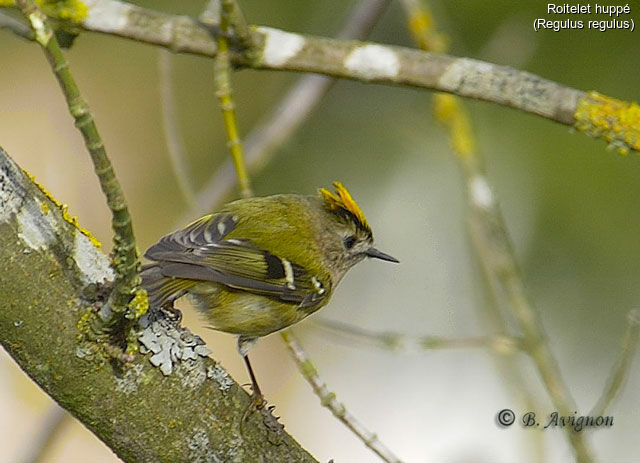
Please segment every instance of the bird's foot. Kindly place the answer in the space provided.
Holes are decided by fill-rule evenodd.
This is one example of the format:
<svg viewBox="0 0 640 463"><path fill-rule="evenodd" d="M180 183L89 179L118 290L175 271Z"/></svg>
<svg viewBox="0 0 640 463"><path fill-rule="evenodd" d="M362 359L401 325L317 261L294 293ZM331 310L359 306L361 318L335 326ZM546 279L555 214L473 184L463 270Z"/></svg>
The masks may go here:
<svg viewBox="0 0 640 463"><path fill-rule="evenodd" d="M164 304L161 308L166 317L177 325L180 325L182 318L182 312L177 308L173 306L173 301L168 303Z"/></svg>
<svg viewBox="0 0 640 463"><path fill-rule="evenodd" d="M274 405L267 406L267 402L262 394L253 393L251 397L251 401L243 416L241 424L241 432L253 413L256 412L262 416L262 420L267 432L267 440L274 445L280 445L284 436L284 426L278 421L280 417L273 415Z"/></svg>

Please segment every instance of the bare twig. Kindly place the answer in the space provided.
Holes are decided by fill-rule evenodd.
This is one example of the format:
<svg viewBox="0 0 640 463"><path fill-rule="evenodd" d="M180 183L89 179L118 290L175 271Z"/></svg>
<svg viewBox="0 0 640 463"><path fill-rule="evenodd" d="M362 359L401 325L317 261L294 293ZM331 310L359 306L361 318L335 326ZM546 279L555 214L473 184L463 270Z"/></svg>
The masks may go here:
<svg viewBox="0 0 640 463"><path fill-rule="evenodd" d="M475 137L471 122L463 103L454 96L445 94L435 94L434 99L434 106L436 113L444 124L447 130L453 152L459 160L471 157L480 162L480 154L475 151ZM436 30L437 25L435 19L424 3L419 0L403 0L403 5L407 15L409 29L415 41L422 49L442 53L446 51L449 42L448 37ZM518 351L511 349L494 351L504 355L493 355L499 372L505 380L505 384L510 387L512 393L522 404L524 410L536 410L540 409L534 397L529 388L529 382L524 378L516 355ZM508 328L505 320L498 308L496 293L498 286L494 281L487 279L488 285L493 291L494 300L483 304L484 313L495 333L494 338L507 340L507 345L512 346L516 343L520 350L522 340L513 336ZM533 433L535 461L544 461L544 450L541 433Z"/></svg>
<svg viewBox="0 0 640 463"><path fill-rule="evenodd" d="M472 127L465 109L454 95L436 95L434 103L436 116L447 128L456 157L460 163L466 179L470 217L470 228L474 244L492 290L506 293L510 309L518 321L523 332L522 349L531 356L558 412L564 415L572 413L576 406L564 381L556 361L549 348L542 323L537 312L526 296L515 258L501 213L482 168L482 162L476 152ZM418 0L403 0L410 17L419 20L409 22L414 38L424 50L431 47L440 52L446 51L446 42L428 25L433 25L430 12L422 7ZM589 449L579 433L567 428L567 436L572 445L578 461L584 463L592 461Z"/></svg>
<svg viewBox="0 0 640 463"><path fill-rule="evenodd" d="M0 12L0 29L6 29L21 37L26 39L33 40L34 36L33 32L29 26L1 11Z"/></svg>
<svg viewBox="0 0 640 463"><path fill-rule="evenodd" d="M622 339L621 346L620 357L612 369L607 385L601 396L589 415L594 417L604 415L611 404L618 395L629 373L631 362L636 352L637 348L638 340L640 336L640 311L637 309L629 311L627 329Z"/></svg>
<svg viewBox="0 0 640 463"><path fill-rule="evenodd" d="M256 44L245 19L243 13L235 0L221 0L223 12L229 21L229 30L233 29L233 35L240 43L249 54L253 52ZM226 34L227 30L223 28L222 32Z"/></svg>
<svg viewBox="0 0 640 463"><path fill-rule="evenodd" d="M90 155L103 192L112 215L112 227L114 234L114 243L112 264L116 274L113 287L108 302L92 320L91 324L95 334L102 334L126 317L132 319L142 315L148 306L142 301L137 307L128 307L140 280L138 275L139 263L131 219L126 203L123 191L108 157L88 105L83 98L52 30L48 25L46 17L38 8L33 0L17 0L16 3L30 24L35 34L36 41L40 44L60 85L76 125L81 132ZM135 349L132 343L127 348Z"/></svg>
<svg viewBox="0 0 640 463"><path fill-rule="evenodd" d="M161 109L163 125L163 132L166 140L168 152L180 191L191 209L195 208L195 191L192 184L186 159L187 159L183 141L180 132L176 118L176 107L171 75L172 68L171 63L171 54L166 50L162 48L159 52L158 63Z"/></svg>
<svg viewBox="0 0 640 463"><path fill-rule="evenodd" d="M527 297L502 216L486 178L470 160L464 164L467 177L468 199L470 207L470 224L471 234L482 265L489 279L495 280L509 302L508 306L518 321L523 334L523 348L531 357L558 413L562 415L569 415L578 409L563 378L559 367L548 345L548 340L538 313ZM565 430L579 462L592 462L591 453L581 433L574 432L571 428Z"/></svg>
<svg viewBox="0 0 640 463"><path fill-rule="evenodd" d="M515 337L498 335L494 336L483 336L454 339L437 336L412 336L395 332L381 332L364 329L357 326L337 321L316 317L311 323L327 332L350 342L359 342L365 345L395 352L420 352L443 349L487 348L500 355L510 354L519 351L521 340Z"/></svg>
<svg viewBox="0 0 640 463"><path fill-rule="evenodd" d="M281 335L298 366L299 369L320 400L322 405L330 410L335 417L337 418L356 435L374 452L384 461L388 463L402 463L378 438L376 434L372 433L368 430L336 399L336 395L327 388L326 384L319 376L315 367L297 341L290 329L281 331Z"/></svg>

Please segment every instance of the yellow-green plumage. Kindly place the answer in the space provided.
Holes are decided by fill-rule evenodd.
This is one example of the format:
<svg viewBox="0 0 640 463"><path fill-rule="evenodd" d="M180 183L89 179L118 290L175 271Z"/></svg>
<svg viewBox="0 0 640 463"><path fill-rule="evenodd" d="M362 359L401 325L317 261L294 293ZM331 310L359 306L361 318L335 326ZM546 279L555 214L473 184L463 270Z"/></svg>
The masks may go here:
<svg viewBox="0 0 640 463"><path fill-rule="evenodd" d="M396 260L374 249L372 233L361 211L344 187L336 182L337 196L323 189L319 196L280 195L240 200L225 205L219 212L205 216L182 229L164 237L147 251L146 257L155 262L142 270L143 287L148 291L152 305L166 305L186 293L190 295L215 329L240 335L242 340L260 337L296 323L327 304L334 289L349 268L368 256L394 261Z"/></svg>

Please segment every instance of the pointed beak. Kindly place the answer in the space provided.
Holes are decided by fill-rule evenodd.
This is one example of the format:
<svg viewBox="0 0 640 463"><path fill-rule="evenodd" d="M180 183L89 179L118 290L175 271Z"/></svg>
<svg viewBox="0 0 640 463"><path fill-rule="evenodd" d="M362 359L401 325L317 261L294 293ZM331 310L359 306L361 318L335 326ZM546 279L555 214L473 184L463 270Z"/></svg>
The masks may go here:
<svg viewBox="0 0 640 463"><path fill-rule="evenodd" d="M398 263L399 263L399 260L374 248L370 248L369 250L365 251L365 255L369 257L375 258L391 262Z"/></svg>

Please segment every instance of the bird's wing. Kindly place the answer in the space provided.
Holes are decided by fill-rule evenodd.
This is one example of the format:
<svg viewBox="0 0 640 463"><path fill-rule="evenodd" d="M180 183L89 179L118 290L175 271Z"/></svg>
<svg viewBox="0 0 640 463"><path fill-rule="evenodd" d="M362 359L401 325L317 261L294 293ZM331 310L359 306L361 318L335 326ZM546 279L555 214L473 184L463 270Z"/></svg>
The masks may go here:
<svg viewBox="0 0 640 463"><path fill-rule="evenodd" d="M164 276L185 279L216 282L232 288L279 299L285 302L298 304L302 307L314 306L326 297L327 293L326 283L303 267L271 253L254 245L249 239L239 238L225 238L237 226L237 218L227 214L207 215L185 228L164 237L157 243L147 250L145 257L158 263Z"/></svg>

